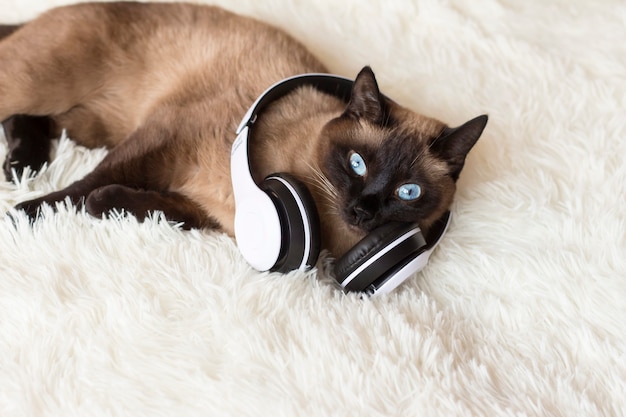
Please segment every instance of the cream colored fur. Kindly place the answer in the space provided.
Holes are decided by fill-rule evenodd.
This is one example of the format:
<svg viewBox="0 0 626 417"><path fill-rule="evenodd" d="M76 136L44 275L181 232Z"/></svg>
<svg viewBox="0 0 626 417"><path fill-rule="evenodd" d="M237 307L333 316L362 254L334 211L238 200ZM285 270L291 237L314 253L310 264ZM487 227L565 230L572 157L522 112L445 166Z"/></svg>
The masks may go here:
<svg viewBox="0 0 626 417"><path fill-rule="evenodd" d="M306 274L279 275L254 272L245 264L231 239L215 233L181 231L156 218L142 225L130 218L102 221L67 209L29 226L21 214L0 217L0 416L484 416L626 416L626 42L626 5L623 1L453 1L407 0L370 2L321 0L313 2L222 0L217 4L274 23L299 38L335 72L352 77L364 64L372 65L383 91L404 105L455 125L484 112L490 115L488 127L469 157L460 179L451 228L428 267L391 296L369 301L340 294L324 269ZM0 181L0 214L16 203L59 188L84 175L104 156L104 151L87 151L62 138L53 161L44 173L15 185ZM19 22L70 0L0 0L0 23ZM0 137L0 159L4 159L7 143Z"/></svg>

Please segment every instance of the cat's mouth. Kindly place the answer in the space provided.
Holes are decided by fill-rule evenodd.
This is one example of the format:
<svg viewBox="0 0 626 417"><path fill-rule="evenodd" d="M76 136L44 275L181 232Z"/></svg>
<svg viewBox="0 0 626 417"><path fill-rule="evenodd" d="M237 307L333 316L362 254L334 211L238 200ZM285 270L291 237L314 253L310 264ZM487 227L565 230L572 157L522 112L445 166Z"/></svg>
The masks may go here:
<svg viewBox="0 0 626 417"><path fill-rule="evenodd" d="M362 198L353 204L351 204L344 210L344 216L347 222L353 227L361 231L370 232L381 224L381 219L378 211L378 207L372 199L366 199Z"/></svg>
<svg viewBox="0 0 626 417"><path fill-rule="evenodd" d="M358 232L364 232L368 233L375 229L376 227L380 226L381 222L376 213L367 212L360 209L357 207L347 209L344 216L350 228Z"/></svg>

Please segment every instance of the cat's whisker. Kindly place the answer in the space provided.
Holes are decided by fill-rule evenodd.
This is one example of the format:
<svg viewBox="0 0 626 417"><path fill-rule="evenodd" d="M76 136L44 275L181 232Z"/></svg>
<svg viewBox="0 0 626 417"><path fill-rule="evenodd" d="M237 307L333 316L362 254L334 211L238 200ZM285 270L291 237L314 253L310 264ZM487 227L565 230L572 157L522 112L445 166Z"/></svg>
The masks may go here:
<svg viewBox="0 0 626 417"><path fill-rule="evenodd" d="M314 186L318 188L325 204L327 207L329 214L337 215L341 212L338 206L339 203L338 192L335 186L330 181L321 171L318 167L307 162L307 165L312 173L311 180Z"/></svg>
<svg viewBox="0 0 626 417"><path fill-rule="evenodd" d="M317 166L314 166L307 162L307 166L311 169L311 172L315 175L311 178L314 183L322 190L326 197L331 197L336 200L338 196L338 193L335 187L321 171Z"/></svg>
<svg viewBox="0 0 626 417"><path fill-rule="evenodd" d="M324 184L326 183L320 182L318 180L319 188L322 191L321 194L327 205L335 207L337 204L338 199L335 193Z"/></svg>
<svg viewBox="0 0 626 417"><path fill-rule="evenodd" d="M415 166L415 165L420 158L425 156L426 152L426 149L422 148L421 152L418 153L414 159L411 164L411 167ZM429 147L427 148L430 148L430 144Z"/></svg>

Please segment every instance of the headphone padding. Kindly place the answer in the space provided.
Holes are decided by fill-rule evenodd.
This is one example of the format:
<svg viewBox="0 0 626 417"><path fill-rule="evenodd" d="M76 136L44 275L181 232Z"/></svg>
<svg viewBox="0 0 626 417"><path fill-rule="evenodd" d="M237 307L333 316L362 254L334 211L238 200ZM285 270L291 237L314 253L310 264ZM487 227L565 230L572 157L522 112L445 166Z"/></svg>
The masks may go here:
<svg viewBox="0 0 626 417"><path fill-rule="evenodd" d="M287 272L300 268L304 262L306 266L313 267L317 261L320 251L321 244L319 215L313 198L306 186L289 174L281 173L268 176L260 186L270 196L276 207L281 221L282 241L279 257L276 263L270 270L280 272ZM305 228L307 228L309 237L307 242ZM309 249L307 256L306 249L307 245Z"/></svg>
<svg viewBox="0 0 626 417"><path fill-rule="evenodd" d="M345 284L344 281L359 268L385 248L403 236L417 229L416 233L410 238L403 241L386 254L385 265L381 265L382 258L376 261L378 270L382 269L383 273L391 269L397 264L418 253L425 248L426 243L417 223L390 222L375 229L367 235L352 248L336 261L334 270L337 281L348 290L364 291L371 282L362 283L361 273L349 283ZM375 275L372 280L379 278Z"/></svg>

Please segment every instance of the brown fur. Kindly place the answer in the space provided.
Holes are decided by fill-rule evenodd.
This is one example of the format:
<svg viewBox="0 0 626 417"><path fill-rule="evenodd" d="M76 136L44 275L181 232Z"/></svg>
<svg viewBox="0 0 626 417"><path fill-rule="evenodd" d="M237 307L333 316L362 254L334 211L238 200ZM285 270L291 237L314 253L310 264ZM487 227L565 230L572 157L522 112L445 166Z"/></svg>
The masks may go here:
<svg viewBox="0 0 626 417"><path fill-rule="evenodd" d="M125 208L141 218L150 210L163 210L168 217L185 222L188 227L214 227L233 236L234 202L230 178L230 150L235 130L243 114L258 95L271 84L290 75L309 72L326 72L326 68L301 45L283 32L264 24L214 7L185 4L96 3L56 8L22 27L5 29L0 45L0 121L19 114L51 117L56 130L67 129L69 136L86 147L107 146L111 152L93 172L65 189L19 205L33 216L40 204L63 200L67 195L77 204L85 197L87 210L96 216L116 207ZM429 179L440 197L435 207L421 220L425 229L449 207L455 189L446 164L426 147L447 128L443 123L412 112L386 99L379 105L353 94L353 107L363 110L359 117L346 116L346 103L310 88L303 88L274 103L264 114L256 128L252 161L255 178L261 179L271 172L290 172L308 184L320 209L325 247L338 257L368 231L347 223L338 199L320 179L329 177L324 162L336 140L383 147L383 139L395 131L411 137L424 148L413 162L428 167Z"/></svg>

